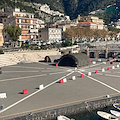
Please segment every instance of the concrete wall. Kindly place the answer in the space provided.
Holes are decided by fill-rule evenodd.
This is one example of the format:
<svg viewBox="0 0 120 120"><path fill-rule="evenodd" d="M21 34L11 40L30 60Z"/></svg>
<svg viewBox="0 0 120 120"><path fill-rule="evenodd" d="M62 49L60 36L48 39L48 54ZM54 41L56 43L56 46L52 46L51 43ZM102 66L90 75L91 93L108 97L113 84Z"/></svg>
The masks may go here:
<svg viewBox="0 0 120 120"><path fill-rule="evenodd" d="M57 55L61 55L62 54L58 51L54 50L46 50L42 51L43 50L39 51L26 51L12 52L7 52L4 54L0 54L0 67L12 65L16 64L22 61L34 62L38 62L39 61L44 60L45 56Z"/></svg>
<svg viewBox="0 0 120 120"><path fill-rule="evenodd" d="M87 101L82 102L77 104L64 107L59 108L46 111L41 111L43 112L35 111L34 113L30 112L32 113L27 113L27 114L20 117L17 117L13 119L9 119L12 120L50 120L54 119L55 120L57 116L62 115L69 115L67 116L80 113L90 110L94 110L100 108L104 108L104 107L112 105L113 103L120 102L120 96L118 96L109 98L106 97L102 99L102 98L98 100L92 101L87 102Z"/></svg>

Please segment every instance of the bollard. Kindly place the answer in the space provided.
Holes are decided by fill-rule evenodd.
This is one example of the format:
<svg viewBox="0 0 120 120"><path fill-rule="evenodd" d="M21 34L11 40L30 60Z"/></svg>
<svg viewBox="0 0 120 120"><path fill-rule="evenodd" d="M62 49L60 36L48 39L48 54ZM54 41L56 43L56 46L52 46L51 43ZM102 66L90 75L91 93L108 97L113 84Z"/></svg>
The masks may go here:
<svg viewBox="0 0 120 120"><path fill-rule="evenodd" d="M0 93L0 98L7 98L7 94L5 93Z"/></svg>
<svg viewBox="0 0 120 120"><path fill-rule="evenodd" d="M110 98L110 95L106 95L107 98Z"/></svg>
<svg viewBox="0 0 120 120"><path fill-rule="evenodd" d="M95 72L97 75L98 71L98 70L96 70Z"/></svg>
<svg viewBox="0 0 120 120"><path fill-rule="evenodd" d="M110 70L110 68L109 66L107 70Z"/></svg>
<svg viewBox="0 0 120 120"><path fill-rule="evenodd" d="M27 89L24 89L23 92L23 94L27 94L28 93Z"/></svg>
<svg viewBox="0 0 120 120"><path fill-rule="evenodd" d="M107 59L107 63L108 62L111 60Z"/></svg>
<svg viewBox="0 0 120 120"><path fill-rule="evenodd" d="M110 64L113 64L113 62L110 62Z"/></svg>
<svg viewBox="0 0 120 120"><path fill-rule="evenodd" d="M56 63L56 67L58 67L58 63Z"/></svg>
<svg viewBox="0 0 120 120"><path fill-rule="evenodd" d="M103 60L99 59L98 58L98 62L101 62Z"/></svg>
<svg viewBox="0 0 120 120"><path fill-rule="evenodd" d="M105 72L105 69L103 67L102 72Z"/></svg>
<svg viewBox="0 0 120 120"><path fill-rule="evenodd" d="M63 83L64 82L62 78L60 81L60 83Z"/></svg>
<svg viewBox="0 0 120 120"><path fill-rule="evenodd" d="M101 62L104 64L106 64L106 62Z"/></svg>
<svg viewBox="0 0 120 120"><path fill-rule="evenodd" d="M77 70L77 67L74 69Z"/></svg>
<svg viewBox="0 0 120 120"><path fill-rule="evenodd" d="M96 64L96 62L94 61L91 63Z"/></svg>
<svg viewBox="0 0 120 120"><path fill-rule="evenodd" d="M92 61L92 59L89 60Z"/></svg>
<svg viewBox="0 0 120 120"><path fill-rule="evenodd" d="M117 68L119 68L119 65L117 65Z"/></svg>
<svg viewBox="0 0 120 120"><path fill-rule="evenodd" d="M74 76L72 76L72 80L76 80L76 77Z"/></svg>
<svg viewBox="0 0 120 120"><path fill-rule="evenodd" d="M39 84L39 88L41 91L44 87L42 83L40 86Z"/></svg>
<svg viewBox="0 0 120 120"><path fill-rule="evenodd" d="M64 77L63 82L67 82L67 79L65 78Z"/></svg>
<svg viewBox="0 0 120 120"><path fill-rule="evenodd" d="M91 72L88 72L88 76L91 76Z"/></svg>
<svg viewBox="0 0 120 120"><path fill-rule="evenodd" d="M81 78L85 77L84 76L84 74L81 74Z"/></svg>
<svg viewBox="0 0 120 120"><path fill-rule="evenodd" d="M112 65L112 69L115 69L114 65L113 67Z"/></svg>

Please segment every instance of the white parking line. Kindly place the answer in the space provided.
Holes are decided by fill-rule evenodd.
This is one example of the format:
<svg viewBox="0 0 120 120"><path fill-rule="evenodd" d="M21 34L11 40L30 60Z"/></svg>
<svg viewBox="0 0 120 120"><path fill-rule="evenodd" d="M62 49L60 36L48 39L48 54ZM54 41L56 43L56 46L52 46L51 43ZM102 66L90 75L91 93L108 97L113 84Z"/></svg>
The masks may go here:
<svg viewBox="0 0 120 120"><path fill-rule="evenodd" d="M32 76L20 77L7 79L0 80L0 82L12 81L22 79L32 78L44 76L49 75L59 74L69 72L71 71L64 71L62 72L57 72L46 74L36 75ZM16 72L17 72L17 71L16 70ZM23 72L24 72L24 71L23 70Z"/></svg>
<svg viewBox="0 0 120 120"><path fill-rule="evenodd" d="M42 74L40 75L28 76L24 77L20 77L7 79L0 80L0 82L11 81L21 79L31 78L43 76L46 76L48 74Z"/></svg>
<svg viewBox="0 0 120 120"><path fill-rule="evenodd" d="M62 71L64 72L59 72L53 73L49 73L49 75L60 74L61 73L65 73L69 71Z"/></svg>
<svg viewBox="0 0 120 120"><path fill-rule="evenodd" d="M86 75L84 75L90 79L92 79L92 80L97 82L113 90L119 93L120 93L120 91L116 89L111 86L106 84L106 83L100 81L92 77ZM82 72L77 71L80 73ZM120 76L119 75L119 77L120 77Z"/></svg>
<svg viewBox="0 0 120 120"><path fill-rule="evenodd" d="M26 72L40 72L38 71L2 71L2 73L13 73Z"/></svg>
<svg viewBox="0 0 120 120"><path fill-rule="evenodd" d="M45 86L42 90L38 90L35 92L34 92L31 94L18 101L11 105L7 107L0 111L0 113L4 113L2 112L6 111L11 108L18 104L31 97L39 92L52 85L59 81L67 76L71 75L74 71L73 71L68 74L64 76L49 84Z"/></svg>
<svg viewBox="0 0 120 120"><path fill-rule="evenodd" d="M86 76L89 78L105 86L119 93L120 93L120 91L114 88L109 85L107 85L107 84L100 81L96 79L89 76Z"/></svg>
<svg viewBox="0 0 120 120"><path fill-rule="evenodd" d="M103 75L113 77L118 77L119 79L120 76L116 75L106 74L102 74L98 73L99 75Z"/></svg>
<svg viewBox="0 0 120 120"><path fill-rule="evenodd" d="M46 68L36 67L31 67L19 66L7 66L9 67L13 67L22 68L26 68L39 69L44 69Z"/></svg>
<svg viewBox="0 0 120 120"><path fill-rule="evenodd" d="M104 63L98 63L94 65L91 65L81 68L84 69L90 68L96 66L103 64Z"/></svg>

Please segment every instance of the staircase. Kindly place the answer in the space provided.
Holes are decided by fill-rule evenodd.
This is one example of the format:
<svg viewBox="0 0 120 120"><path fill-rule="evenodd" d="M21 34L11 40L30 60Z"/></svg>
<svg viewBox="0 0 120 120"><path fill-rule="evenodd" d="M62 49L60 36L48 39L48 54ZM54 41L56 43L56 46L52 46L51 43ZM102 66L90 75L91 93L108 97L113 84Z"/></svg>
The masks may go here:
<svg viewBox="0 0 120 120"><path fill-rule="evenodd" d="M13 55L15 54L1 54L0 57L0 67L12 65L16 64L20 61Z"/></svg>

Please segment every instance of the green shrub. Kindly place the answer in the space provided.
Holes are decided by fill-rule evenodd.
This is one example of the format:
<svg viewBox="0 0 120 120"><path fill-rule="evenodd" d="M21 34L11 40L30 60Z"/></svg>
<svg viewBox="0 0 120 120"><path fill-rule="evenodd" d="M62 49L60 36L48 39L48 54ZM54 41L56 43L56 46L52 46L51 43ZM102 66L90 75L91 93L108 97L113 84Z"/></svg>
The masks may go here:
<svg viewBox="0 0 120 120"><path fill-rule="evenodd" d="M4 52L1 48L0 50L0 54L4 54Z"/></svg>

